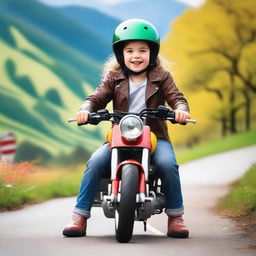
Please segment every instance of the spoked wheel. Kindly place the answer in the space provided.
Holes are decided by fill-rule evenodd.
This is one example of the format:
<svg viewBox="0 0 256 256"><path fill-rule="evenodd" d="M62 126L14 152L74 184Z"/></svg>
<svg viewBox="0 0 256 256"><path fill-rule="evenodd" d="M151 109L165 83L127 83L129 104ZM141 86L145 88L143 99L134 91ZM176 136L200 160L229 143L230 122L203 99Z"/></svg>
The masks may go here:
<svg viewBox="0 0 256 256"><path fill-rule="evenodd" d="M122 167L121 180L121 191L120 189L121 196L119 205L115 213L115 222L116 236L116 240L121 243L128 243L132 236L134 223L136 204L136 195L138 191L139 174L137 166L132 164L127 164Z"/></svg>

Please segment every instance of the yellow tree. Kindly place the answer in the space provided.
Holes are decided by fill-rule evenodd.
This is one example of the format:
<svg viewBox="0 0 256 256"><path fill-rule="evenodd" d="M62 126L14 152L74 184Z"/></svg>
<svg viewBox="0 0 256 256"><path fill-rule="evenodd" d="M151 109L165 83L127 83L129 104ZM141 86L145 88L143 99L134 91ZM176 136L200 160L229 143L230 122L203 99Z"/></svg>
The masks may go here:
<svg viewBox="0 0 256 256"><path fill-rule="evenodd" d="M245 125L246 129L250 129L250 121L252 117L252 100L255 99L256 87L256 62L255 58L256 48L256 5L255 0L208 0L202 7L185 11L183 15L174 22L170 35L166 39L162 48L163 53L176 63L178 67L175 73L179 81L191 96L192 102L203 102L200 107L205 109L204 117L209 115L222 124L222 134L225 135L227 131L234 133L238 131L237 120L245 120ZM198 98L197 95L201 95L200 90L210 93L215 96L215 101L204 94L205 100ZM206 124L205 130L209 129Z"/></svg>

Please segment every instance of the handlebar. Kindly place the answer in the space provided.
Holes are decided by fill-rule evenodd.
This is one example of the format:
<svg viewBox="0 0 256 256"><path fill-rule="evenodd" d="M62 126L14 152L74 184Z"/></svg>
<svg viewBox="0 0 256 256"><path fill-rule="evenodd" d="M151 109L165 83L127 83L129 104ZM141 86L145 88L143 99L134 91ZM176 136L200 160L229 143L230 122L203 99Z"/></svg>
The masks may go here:
<svg viewBox="0 0 256 256"><path fill-rule="evenodd" d="M156 108L148 108L144 109L139 113L124 112L120 111L109 112L109 111L105 109L97 111L98 112L89 113L87 123L83 124L78 124L79 126L87 124L91 124L96 125L102 121L108 121L112 118L113 118L112 122L117 123L120 121L123 116L130 114L136 115L142 118L144 117L149 118L160 120L167 120L173 123L173 124L177 123L179 123L175 121L175 111L170 111L167 107L163 106L160 106ZM196 120L191 119L187 119L186 122L195 124ZM71 118L66 121L71 122L75 122L77 121L75 118Z"/></svg>

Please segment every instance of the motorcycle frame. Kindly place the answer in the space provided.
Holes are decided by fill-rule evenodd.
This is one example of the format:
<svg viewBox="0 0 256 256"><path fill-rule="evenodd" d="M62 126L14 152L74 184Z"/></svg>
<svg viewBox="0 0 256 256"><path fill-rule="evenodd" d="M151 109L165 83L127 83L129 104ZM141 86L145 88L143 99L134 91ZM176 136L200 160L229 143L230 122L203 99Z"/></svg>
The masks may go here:
<svg viewBox="0 0 256 256"><path fill-rule="evenodd" d="M119 174L121 170L123 165L128 164L133 164L138 166L139 170L139 186L138 191L139 197L136 201L141 203L144 202L149 195L149 187L147 184L149 176L149 172L150 164L149 165L150 157L150 152L152 148L151 144L150 127L145 125L142 133L137 139L133 141L129 141L125 139L122 135L120 130L119 125L113 125L113 131L112 138L110 142L111 156L111 198L110 202L119 202L118 198L120 179L120 175ZM141 163L133 159L128 159L123 161L119 163L118 154L119 149L124 147L129 148L142 148L142 154Z"/></svg>

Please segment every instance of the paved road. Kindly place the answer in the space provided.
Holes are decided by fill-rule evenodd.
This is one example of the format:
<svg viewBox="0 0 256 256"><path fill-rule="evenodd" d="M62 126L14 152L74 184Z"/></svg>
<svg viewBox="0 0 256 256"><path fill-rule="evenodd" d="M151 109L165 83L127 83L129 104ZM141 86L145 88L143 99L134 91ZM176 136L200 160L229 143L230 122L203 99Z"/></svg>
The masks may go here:
<svg viewBox="0 0 256 256"><path fill-rule="evenodd" d="M27 256L31 255L44 256L56 256L97 255L110 256L120 255L124 256L159 255L178 255L182 256L205 255L228 255L243 256L256 255L256 252L247 247L254 242L236 230L233 222L229 219L221 217L215 214L213 208L219 198L227 193L230 183L241 176L250 165L256 161L256 146L248 148L211 156L181 166L180 170L183 186L183 192L185 200L186 212L185 216L186 222L191 231L191 237L187 239L176 239L165 237L167 217L163 214L151 217L148 231L144 233L142 223L136 223L133 238L129 244L119 244L115 241L114 232L114 220L104 218L101 208L94 208L87 232L87 237L79 238L64 238L61 234L63 226L69 221L75 198L56 199L16 211L0 213L0 256Z"/></svg>

